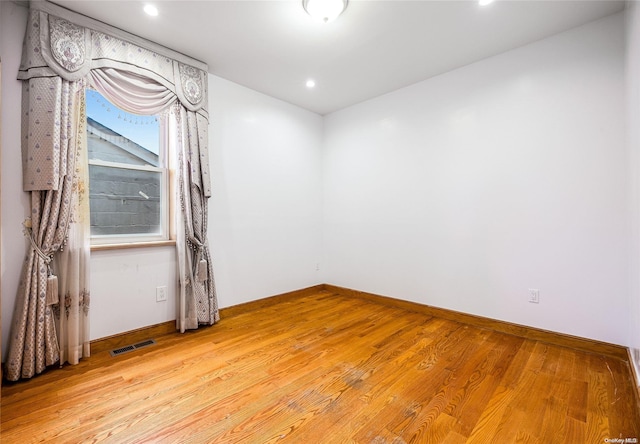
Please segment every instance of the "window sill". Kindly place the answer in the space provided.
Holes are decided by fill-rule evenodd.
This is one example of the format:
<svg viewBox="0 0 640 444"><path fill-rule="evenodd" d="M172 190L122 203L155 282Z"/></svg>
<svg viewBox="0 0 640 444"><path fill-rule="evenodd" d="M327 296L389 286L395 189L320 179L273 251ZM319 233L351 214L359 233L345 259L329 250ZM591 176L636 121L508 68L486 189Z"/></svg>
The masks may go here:
<svg viewBox="0 0 640 444"><path fill-rule="evenodd" d="M123 249L142 248L155 247L176 246L176 240L166 240L164 241L136 242L127 243L111 244L106 244L92 245L90 249L93 253L95 251L99 251L118 250Z"/></svg>

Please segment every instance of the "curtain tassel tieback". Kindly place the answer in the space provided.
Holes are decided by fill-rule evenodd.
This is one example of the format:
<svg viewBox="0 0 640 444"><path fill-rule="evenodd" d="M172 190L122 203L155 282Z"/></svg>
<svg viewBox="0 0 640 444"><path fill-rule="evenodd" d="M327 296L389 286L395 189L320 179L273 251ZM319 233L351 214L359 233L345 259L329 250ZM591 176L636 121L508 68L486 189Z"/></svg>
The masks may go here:
<svg viewBox="0 0 640 444"><path fill-rule="evenodd" d="M203 257L198 263L197 274L197 278L199 282L203 282L207 281L208 277L208 265L207 261Z"/></svg>
<svg viewBox="0 0 640 444"><path fill-rule="evenodd" d="M57 276L53 274L49 270L49 275L47 279L46 292L46 305L54 305L59 303L58 286L58 280Z"/></svg>
<svg viewBox="0 0 640 444"><path fill-rule="evenodd" d="M53 253L45 254L36 243L33 237L31 226L31 219L26 219L23 224L25 228L24 233L29 239L34 250L47 266L48 273L46 285L46 306L54 305L59 303L58 280L57 276L52 272L51 263L53 259Z"/></svg>
<svg viewBox="0 0 640 444"><path fill-rule="evenodd" d="M197 282L206 282L208 279L208 263L204 255L204 249L202 244L199 244L197 248L198 255L199 259L196 266L195 273L195 278Z"/></svg>
<svg viewBox="0 0 640 444"><path fill-rule="evenodd" d="M204 259L201 255L201 258L198 263L197 268L196 278L199 282L203 282L207 281L208 277L208 263L206 259Z"/></svg>

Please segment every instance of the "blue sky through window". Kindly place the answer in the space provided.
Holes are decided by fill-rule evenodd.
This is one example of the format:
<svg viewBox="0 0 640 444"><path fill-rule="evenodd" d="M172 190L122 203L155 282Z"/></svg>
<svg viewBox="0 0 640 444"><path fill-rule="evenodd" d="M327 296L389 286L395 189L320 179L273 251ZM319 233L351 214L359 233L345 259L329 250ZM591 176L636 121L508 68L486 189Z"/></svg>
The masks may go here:
<svg viewBox="0 0 640 444"><path fill-rule="evenodd" d="M126 112L110 102L98 92L87 88L86 93L86 105L87 116L152 152L156 154L159 154L159 124L156 117L147 115L143 116Z"/></svg>

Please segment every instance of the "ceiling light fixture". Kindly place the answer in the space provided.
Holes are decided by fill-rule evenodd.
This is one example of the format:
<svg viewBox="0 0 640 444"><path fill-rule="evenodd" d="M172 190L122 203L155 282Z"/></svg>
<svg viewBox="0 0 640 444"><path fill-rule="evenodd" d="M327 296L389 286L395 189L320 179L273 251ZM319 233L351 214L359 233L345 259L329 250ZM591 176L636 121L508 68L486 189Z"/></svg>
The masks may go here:
<svg viewBox="0 0 640 444"><path fill-rule="evenodd" d="M338 17L346 8L349 0L302 0L303 7L310 16L316 20L326 23L331 21Z"/></svg>
<svg viewBox="0 0 640 444"><path fill-rule="evenodd" d="M158 16L158 10L154 5L148 4L144 6L144 12L149 15L152 16Z"/></svg>
<svg viewBox="0 0 640 444"><path fill-rule="evenodd" d="M479 2L478 2L480 6L485 6L489 4L493 3L494 0L479 0Z"/></svg>
<svg viewBox="0 0 640 444"><path fill-rule="evenodd" d="M312 79L310 79L306 81L306 87L309 88L314 88L316 84L316 82Z"/></svg>

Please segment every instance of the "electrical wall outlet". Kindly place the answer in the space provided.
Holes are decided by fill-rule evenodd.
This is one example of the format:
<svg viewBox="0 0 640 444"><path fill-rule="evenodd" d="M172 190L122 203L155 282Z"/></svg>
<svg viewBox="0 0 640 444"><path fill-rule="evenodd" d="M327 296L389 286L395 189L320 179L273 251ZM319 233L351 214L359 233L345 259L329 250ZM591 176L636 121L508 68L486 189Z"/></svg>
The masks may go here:
<svg viewBox="0 0 640 444"><path fill-rule="evenodd" d="M156 288L156 302L168 301L167 300L167 287L165 286L160 286Z"/></svg>
<svg viewBox="0 0 640 444"><path fill-rule="evenodd" d="M529 292L529 296L528 300L530 303L534 303L538 304L539 302L540 297L540 293L538 289L529 289L528 292Z"/></svg>

